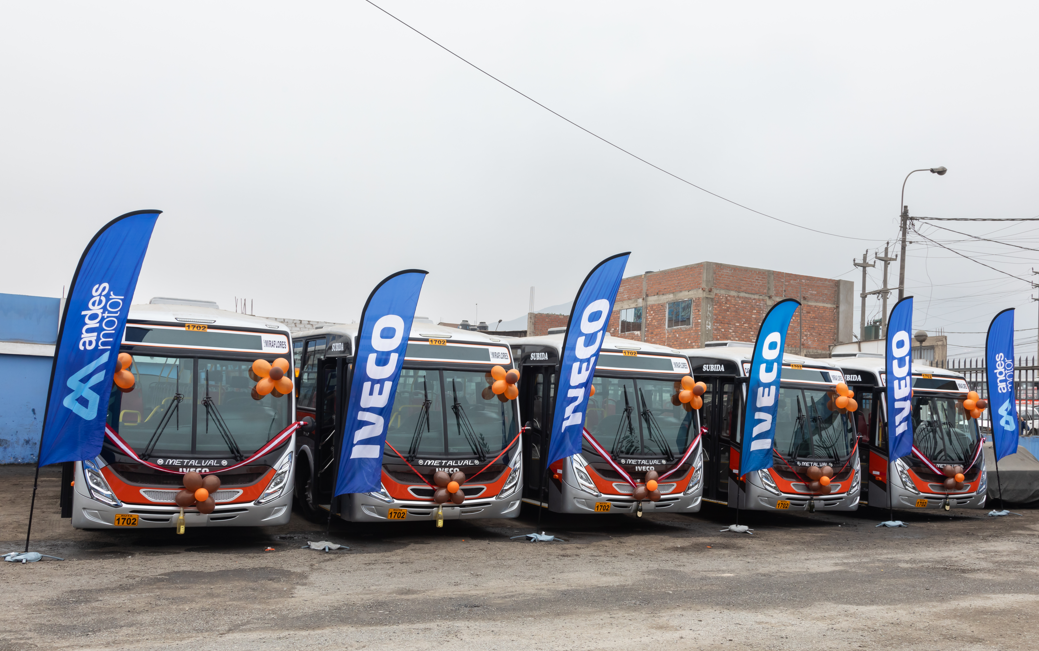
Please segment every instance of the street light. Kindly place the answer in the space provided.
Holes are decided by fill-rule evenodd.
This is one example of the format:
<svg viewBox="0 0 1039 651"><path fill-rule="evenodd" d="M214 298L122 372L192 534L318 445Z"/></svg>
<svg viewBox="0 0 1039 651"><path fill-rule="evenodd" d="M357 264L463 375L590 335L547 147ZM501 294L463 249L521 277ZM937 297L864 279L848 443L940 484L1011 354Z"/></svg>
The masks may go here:
<svg viewBox="0 0 1039 651"><path fill-rule="evenodd" d="M898 297L900 301L904 297L905 273L907 235L907 230L909 218L908 208L904 203L904 192L906 183L911 174L922 171L929 171L940 176L945 175L948 170L943 166L932 168L924 168L911 171L906 177L903 183L902 192L900 201L901 211L901 243L900 266L900 277L898 291Z"/></svg>

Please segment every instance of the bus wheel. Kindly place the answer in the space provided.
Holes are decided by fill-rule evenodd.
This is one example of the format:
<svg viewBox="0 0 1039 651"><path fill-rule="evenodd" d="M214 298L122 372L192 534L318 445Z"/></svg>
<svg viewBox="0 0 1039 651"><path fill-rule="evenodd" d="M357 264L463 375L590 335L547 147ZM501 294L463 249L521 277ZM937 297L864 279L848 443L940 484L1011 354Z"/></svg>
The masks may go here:
<svg viewBox="0 0 1039 651"><path fill-rule="evenodd" d="M297 464L295 475L294 498L297 512L310 521L316 521L320 520L319 510L315 503L313 493L313 483L310 467L306 459L301 457Z"/></svg>

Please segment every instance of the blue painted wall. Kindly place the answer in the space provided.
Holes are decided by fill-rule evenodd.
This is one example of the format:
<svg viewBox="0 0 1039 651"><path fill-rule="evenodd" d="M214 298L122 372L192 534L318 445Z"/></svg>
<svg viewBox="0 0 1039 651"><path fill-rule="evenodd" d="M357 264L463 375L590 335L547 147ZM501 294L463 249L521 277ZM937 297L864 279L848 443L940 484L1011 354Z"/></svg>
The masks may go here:
<svg viewBox="0 0 1039 651"><path fill-rule="evenodd" d="M52 362L52 358L18 355L0 355L0 377L3 383L3 393L0 399L0 464L23 463L36 463L43 417Z"/></svg>
<svg viewBox="0 0 1039 651"><path fill-rule="evenodd" d="M51 344L56 342L59 318L60 300L56 298L6 294L0 293L0 341Z"/></svg>

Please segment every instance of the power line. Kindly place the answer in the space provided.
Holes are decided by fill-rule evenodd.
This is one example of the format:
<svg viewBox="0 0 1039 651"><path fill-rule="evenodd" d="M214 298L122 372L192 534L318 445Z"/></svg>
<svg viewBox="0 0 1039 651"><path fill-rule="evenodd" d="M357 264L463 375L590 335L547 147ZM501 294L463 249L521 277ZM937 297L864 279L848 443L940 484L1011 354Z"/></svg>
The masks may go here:
<svg viewBox="0 0 1039 651"><path fill-rule="evenodd" d="M696 184L645 159L586 128L519 90L453 51L370 0L364 1L422 37L479 72L550 113L589 135L625 154L683 183L723 201L763 217L797 228L833 237L858 241L877 242L882 240L855 237L832 233L808 227L773 216L730 199Z"/></svg>
<svg viewBox="0 0 1039 651"><path fill-rule="evenodd" d="M1039 249L1026 247L1014 244L972 235L933 224L927 224L934 228L954 233L978 240L988 242L994 243L1034 252L1039 252Z"/></svg>
<svg viewBox="0 0 1039 651"><path fill-rule="evenodd" d="M975 259L962 254L931 239L921 233L913 226L913 231L925 239L940 247L949 251L963 258L1007 276L1031 284L1031 281L1025 279L1003 271Z"/></svg>
<svg viewBox="0 0 1039 651"><path fill-rule="evenodd" d="M942 221L957 221L980 222L1020 222L1039 221L1039 217L1027 218L946 218L934 217L912 216L911 218L915 220Z"/></svg>

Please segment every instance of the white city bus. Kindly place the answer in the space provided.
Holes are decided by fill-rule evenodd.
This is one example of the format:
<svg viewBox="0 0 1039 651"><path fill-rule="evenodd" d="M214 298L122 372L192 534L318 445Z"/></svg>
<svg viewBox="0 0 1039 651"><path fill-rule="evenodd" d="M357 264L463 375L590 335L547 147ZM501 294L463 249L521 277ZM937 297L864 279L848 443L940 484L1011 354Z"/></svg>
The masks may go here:
<svg viewBox="0 0 1039 651"><path fill-rule="evenodd" d="M490 518L512 518L520 514L519 480L522 468L521 441L517 400L503 401L488 391L490 374L495 365L507 370L513 367L509 348L503 339L490 333L443 327L417 316L413 323L387 429L380 491L333 497L341 438L340 416L348 402L349 381L339 382L339 378L348 378L357 344L357 325L335 325L295 335L295 359L300 371L297 386L297 418L313 418L317 427L301 436L296 484L297 508L309 518L330 510L343 519L356 522ZM434 501L436 473L465 473L458 492L464 495L464 502L439 505Z"/></svg>
<svg viewBox="0 0 1039 651"><path fill-rule="evenodd" d="M969 418L962 405L970 390L964 375L951 371L912 363L912 411L915 453L890 463L888 451L885 385L886 361L883 353L835 353L831 361L842 369L848 385L855 391L860 407L856 417L860 439L859 450L866 482L862 502L877 508L922 508L926 509L981 508L985 506L987 487L983 443L977 421ZM958 488L945 487L944 465L963 467L964 483Z"/></svg>
<svg viewBox="0 0 1039 651"><path fill-rule="evenodd" d="M294 448L293 395L268 394L256 400L253 392L258 382L249 375L257 360L291 366L291 336L285 325L269 320L221 310L212 302L155 298L148 305L132 305L119 352L130 354L134 385L128 393L112 387L102 453L93 460L64 464L62 488L62 516L71 517L74 528L105 529L120 527L174 528L183 509L174 501L187 473L217 474L221 485L212 495L215 506L210 514L191 506L183 508L185 526L273 526L287 523L291 514Z"/></svg>
<svg viewBox="0 0 1039 651"><path fill-rule="evenodd" d="M840 369L830 362L787 354L783 358L773 452L773 467L740 477L739 473L747 379L753 353L753 343L719 341L707 343L704 348L683 350L697 379L707 384L702 411L705 453L705 500L743 509L776 510L845 511L858 509L861 480L860 462L855 450L856 441L851 416L829 408L831 397L843 378ZM815 486L809 473L827 468L833 471L826 488Z"/></svg>
<svg viewBox="0 0 1039 651"><path fill-rule="evenodd" d="M560 513L623 513L662 512L693 513L700 509L702 486L699 412L686 408L677 398L682 377L690 375L688 361L677 349L608 336L604 338L593 381L594 392L588 399L582 452L545 468L553 418L556 383L566 328L557 328L545 336L511 339L512 348L524 380L520 392L521 407L528 420L523 452L526 471L523 482L524 501ZM648 473L657 473L659 500L636 499L636 491L647 483Z"/></svg>

